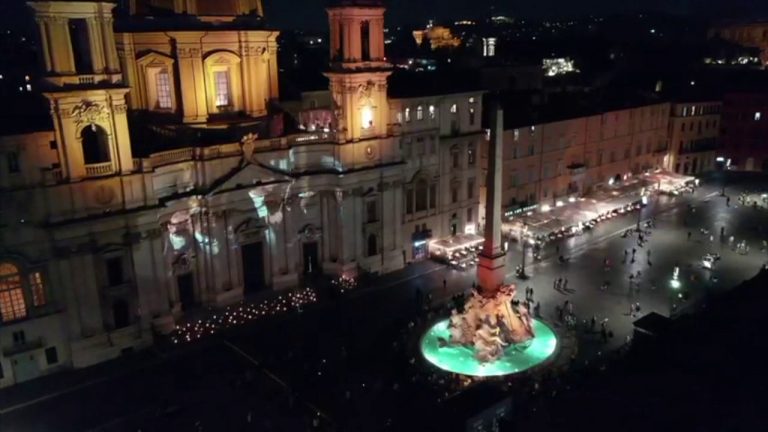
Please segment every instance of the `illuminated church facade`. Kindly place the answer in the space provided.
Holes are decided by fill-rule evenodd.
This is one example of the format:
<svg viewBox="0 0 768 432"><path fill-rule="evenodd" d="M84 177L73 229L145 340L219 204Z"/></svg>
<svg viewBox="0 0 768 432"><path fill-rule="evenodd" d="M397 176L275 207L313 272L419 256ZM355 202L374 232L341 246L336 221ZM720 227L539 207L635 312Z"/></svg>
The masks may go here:
<svg viewBox="0 0 768 432"><path fill-rule="evenodd" d="M0 364L0 388L64 368L85 367L153 344L153 334L169 333L188 311L204 306L225 306L264 290L294 288L315 274L334 275L393 271L427 256L427 240L475 230L479 220L480 148L485 139L480 120L482 91L392 98L387 94L391 68L384 53L384 8L373 0L346 0L329 7L331 62L326 73L330 90L305 96L302 108L289 113L279 105L277 31L266 28L260 0L129 0L120 6L124 14L113 20L114 3L103 1L40 1L29 1L38 26L45 79L39 86L50 107L51 126L43 130L0 137Z"/></svg>

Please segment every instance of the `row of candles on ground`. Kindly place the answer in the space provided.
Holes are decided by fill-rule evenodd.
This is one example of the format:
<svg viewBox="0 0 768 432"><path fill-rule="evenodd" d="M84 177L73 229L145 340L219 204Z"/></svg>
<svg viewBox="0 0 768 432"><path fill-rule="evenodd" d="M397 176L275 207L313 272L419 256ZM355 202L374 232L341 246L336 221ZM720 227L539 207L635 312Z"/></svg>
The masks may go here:
<svg viewBox="0 0 768 432"><path fill-rule="evenodd" d="M194 341L208 335L214 334L221 330L241 325L260 318L282 314L290 311L299 309L305 305L317 302L317 296L314 290L310 288L289 292L272 299L264 300L257 304L242 304L230 307L216 313L206 319L202 319L176 326L171 336L171 340L176 344Z"/></svg>

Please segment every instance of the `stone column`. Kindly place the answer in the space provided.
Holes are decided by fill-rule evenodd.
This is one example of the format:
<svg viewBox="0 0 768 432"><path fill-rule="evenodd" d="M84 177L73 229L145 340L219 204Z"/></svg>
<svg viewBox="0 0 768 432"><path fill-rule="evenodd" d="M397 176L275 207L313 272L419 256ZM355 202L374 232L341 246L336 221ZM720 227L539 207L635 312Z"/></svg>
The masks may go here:
<svg viewBox="0 0 768 432"><path fill-rule="evenodd" d="M105 66L103 47L103 41L100 23L96 19L94 16L86 20L87 24L89 44L90 54L94 74L95 73L100 73L104 72Z"/></svg>
<svg viewBox="0 0 768 432"><path fill-rule="evenodd" d="M52 62L50 49L49 42L49 28L48 19L36 18L36 22L40 33L40 37L42 50L42 56L44 61L46 72L52 72Z"/></svg>
<svg viewBox="0 0 768 432"><path fill-rule="evenodd" d="M75 74L74 56L70 40L70 34L68 24L68 20L62 17L52 17L47 20L49 27L49 38L48 40L53 72L64 74Z"/></svg>
<svg viewBox="0 0 768 432"><path fill-rule="evenodd" d="M481 294L486 295L493 295L504 282L505 272L505 254L501 247L501 193L502 185L501 172L503 164L502 149L503 141L503 110L494 102L491 113L491 137L489 145L488 168L486 187L485 239L482 251L479 255L479 263L477 273Z"/></svg>
<svg viewBox="0 0 768 432"><path fill-rule="evenodd" d="M100 20L103 39L103 45L104 57L107 71L112 72L120 72L120 66L115 43L115 36L113 30L113 18L110 16L105 16Z"/></svg>

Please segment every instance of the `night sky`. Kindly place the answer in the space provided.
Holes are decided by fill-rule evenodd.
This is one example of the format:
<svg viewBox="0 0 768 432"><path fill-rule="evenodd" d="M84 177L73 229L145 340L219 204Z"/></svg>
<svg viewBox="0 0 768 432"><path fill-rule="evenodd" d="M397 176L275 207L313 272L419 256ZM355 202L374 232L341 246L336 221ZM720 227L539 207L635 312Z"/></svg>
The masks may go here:
<svg viewBox="0 0 768 432"><path fill-rule="evenodd" d="M474 18L497 14L519 17L541 18L546 17L576 17L588 14L603 15L607 14L640 11L658 11L716 17L753 18L768 17L768 0L524 0L385 0L388 10L387 20L391 24L401 24L406 23L423 24L430 18L439 19ZM325 29L326 19L324 8L327 0L263 0L268 21L279 28L294 28Z"/></svg>
<svg viewBox="0 0 768 432"><path fill-rule="evenodd" d="M654 10L677 13L702 15L711 17L758 18L768 18L768 0L385 0L388 10L387 20L389 24L424 24L428 19L447 20L484 17L490 14L500 14L525 18L562 17L569 18L589 14L602 15L616 13ZM279 28L325 30L326 18L324 10L327 0L263 0L269 24ZM18 28L20 24L26 24L28 16L24 0L0 0L0 25L4 28Z"/></svg>

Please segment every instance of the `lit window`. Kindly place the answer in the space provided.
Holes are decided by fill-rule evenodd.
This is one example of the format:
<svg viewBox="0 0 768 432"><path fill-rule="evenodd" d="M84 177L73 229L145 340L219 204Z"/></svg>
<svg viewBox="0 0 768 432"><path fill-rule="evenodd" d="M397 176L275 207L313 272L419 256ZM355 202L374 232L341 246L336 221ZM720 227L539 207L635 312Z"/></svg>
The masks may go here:
<svg viewBox="0 0 768 432"><path fill-rule="evenodd" d="M402 112L397 112L396 117L396 122L398 123L402 123Z"/></svg>
<svg viewBox="0 0 768 432"><path fill-rule="evenodd" d="M474 108L470 108L469 111L469 123L470 125L474 125L475 121L475 110Z"/></svg>
<svg viewBox="0 0 768 432"><path fill-rule="evenodd" d="M417 108L417 114L416 112L417 120L423 120L423 108L420 104Z"/></svg>
<svg viewBox="0 0 768 432"><path fill-rule="evenodd" d="M516 143L519 139L519 129L514 129L513 132L513 139Z"/></svg>
<svg viewBox="0 0 768 432"><path fill-rule="evenodd" d="M530 133L533 134L535 133L535 126L530 126Z"/></svg>
<svg viewBox="0 0 768 432"><path fill-rule="evenodd" d="M475 99L474 97L470 97L468 100L470 104L471 104L475 103Z"/></svg>
<svg viewBox="0 0 768 432"><path fill-rule="evenodd" d="M457 111L457 106L456 104L452 104L450 108L450 112L452 113L456 113Z"/></svg>
<svg viewBox="0 0 768 432"><path fill-rule="evenodd" d="M37 307L45 305L47 302L46 294L41 272L38 271L30 273L28 277L29 283L29 287L31 291L32 295L33 305Z"/></svg>
<svg viewBox="0 0 768 432"><path fill-rule="evenodd" d="M429 119L435 119L436 114L434 105L429 105L428 111L429 115Z"/></svg>
<svg viewBox="0 0 768 432"><path fill-rule="evenodd" d="M361 112L362 128L365 129L369 129L373 127L373 111L371 107L366 105L362 108Z"/></svg>
<svg viewBox="0 0 768 432"><path fill-rule="evenodd" d="M475 162L475 151L474 146L469 146L467 151L468 155L468 165L470 166L474 166Z"/></svg>
<svg viewBox="0 0 768 432"><path fill-rule="evenodd" d="M230 96L230 80L229 71L214 71L215 97L215 101L216 107L226 107L231 105Z"/></svg>
<svg viewBox="0 0 768 432"><path fill-rule="evenodd" d="M0 318L4 322L9 322L27 317L27 311L18 267L9 263L2 263L0 266Z"/></svg>
<svg viewBox="0 0 768 432"><path fill-rule="evenodd" d="M167 70L163 69L156 74L157 107L161 109L172 109L172 104L171 93L170 76Z"/></svg>
<svg viewBox="0 0 768 432"><path fill-rule="evenodd" d="M761 112L755 112L754 116L754 120L757 121L761 120Z"/></svg>
<svg viewBox="0 0 768 432"><path fill-rule="evenodd" d="M406 122L410 122L410 108L406 108L405 111L405 120Z"/></svg>

